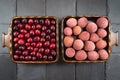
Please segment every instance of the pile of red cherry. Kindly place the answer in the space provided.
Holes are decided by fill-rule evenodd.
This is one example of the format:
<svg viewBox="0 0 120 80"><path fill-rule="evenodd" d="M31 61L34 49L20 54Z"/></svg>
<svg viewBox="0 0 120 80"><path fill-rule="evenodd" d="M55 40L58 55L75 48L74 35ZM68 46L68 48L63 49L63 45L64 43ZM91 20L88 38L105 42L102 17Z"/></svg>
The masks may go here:
<svg viewBox="0 0 120 80"><path fill-rule="evenodd" d="M13 47L13 56L14 60L19 61L53 61L55 60L57 55L56 52L56 20L52 18L17 18L13 20L12 27L13 32L12 33L13 37L12 35Z"/></svg>

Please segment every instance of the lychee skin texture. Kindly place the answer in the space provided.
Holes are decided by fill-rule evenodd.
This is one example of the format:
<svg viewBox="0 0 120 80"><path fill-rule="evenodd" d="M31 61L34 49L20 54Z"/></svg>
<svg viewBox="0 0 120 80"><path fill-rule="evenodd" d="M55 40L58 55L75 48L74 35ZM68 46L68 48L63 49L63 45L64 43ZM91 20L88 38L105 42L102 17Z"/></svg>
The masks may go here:
<svg viewBox="0 0 120 80"><path fill-rule="evenodd" d="M80 50L76 52L75 59L78 60L82 61L86 59L87 57L87 55L85 51L84 50Z"/></svg>
<svg viewBox="0 0 120 80"><path fill-rule="evenodd" d="M86 27L86 26L88 22L87 18L83 17L82 16L79 20L78 18L78 26L80 26L82 28Z"/></svg>
<svg viewBox="0 0 120 80"><path fill-rule="evenodd" d="M78 39L76 39L73 44L73 48L76 50L79 50L83 48L84 46L84 44L82 40Z"/></svg>
<svg viewBox="0 0 120 80"><path fill-rule="evenodd" d="M86 28L87 31L91 33L96 32L98 27L97 26L94 22L90 22L90 24L89 22Z"/></svg>
<svg viewBox="0 0 120 80"><path fill-rule="evenodd" d="M102 49L106 47L107 45L107 44L105 40L100 40L96 43L96 47L99 49Z"/></svg>
<svg viewBox="0 0 120 80"><path fill-rule="evenodd" d="M107 31L104 29L98 29L97 34L102 38L106 37L107 35Z"/></svg>
<svg viewBox="0 0 120 80"><path fill-rule="evenodd" d="M70 58L74 57L75 53L75 50L72 48L67 48L65 52L66 56Z"/></svg>
<svg viewBox="0 0 120 80"><path fill-rule="evenodd" d="M67 26L64 30L64 34L68 36L71 36L72 34L72 29L68 27Z"/></svg>
<svg viewBox="0 0 120 80"><path fill-rule="evenodd" d="M73 31L74 35L79 35L80 34L82 30L81 27L77 26L73 28Z"/></svg>
<svg viewBox="0 0 120 80"><path fill-rule="evenodd" d="M96 33L92 33L90 37L90 40L94 42L96 42L100 39L98 35Z"/></svg>
<svg viewBox="0 0 120 80"><path fill-rule="evenodd" d="M72 28L77 25L77 20L74 18L69 18L66 23L68 27Z"/></svg>
<svg viewBox="0 0 120 80"><path fill-rule="evenodd" d="M102 28L106 28L108 25L108 20L104 17L100 17L99 19L98 17L96 24L97 22L98 27Z"/></svg>
<svg viewBox="0 0 120 80"><path fill-rule="evenodd" d="M84 49L87 51L93 51L95 48L95 44L91 41L85 41L85 44Z"/></svg>
<svg viewBox="0 0 120 80"><path fill-rule="evenodd" d="M73 43L74 40L73 37L69 36L66 36L64 39L64 45L67 47L71 47Z"/></svg>
<svg viewBox="0 0 120 80"><path fill-rule="evenodd" d="M100 57L100 59L104 60L108 59L109 56L107 51L104 49L102 49L98 51L98 53Z"/></svg>
<svg viewBox="0 0 120 80"><path fill-rule="evenodd" d="M91 51L89 52L88 53L88 59L92 61L94 61L98 59L99 58L99 54L95 51Z"/></svg>
<svg viewBox="0 0 120 80"><path fill-rule="evenodd" d="M85 41L89 40L90 36L90 33L86 31L82 31L84 32L81 32L79 36L78 35L79 39L80 39L84 41Z"/></svg>

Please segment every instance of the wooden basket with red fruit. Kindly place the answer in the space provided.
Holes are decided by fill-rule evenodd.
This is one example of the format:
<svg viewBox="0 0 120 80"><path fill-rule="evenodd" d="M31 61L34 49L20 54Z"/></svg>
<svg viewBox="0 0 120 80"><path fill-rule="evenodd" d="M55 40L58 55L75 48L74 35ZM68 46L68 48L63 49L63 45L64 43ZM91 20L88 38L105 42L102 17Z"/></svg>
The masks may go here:
<svg viewBox="0 0 120 80"><path fill-rule="evenodd" d="M11 22L10 26L8 30L8 34L3 33L2 36L2 41L3 47L7 46L9 49L10 55L12 59L13 62L18 63L53 63L57 61L58 59L58 40L59 40L58 33L58 21L55 17L51 16L22 16L18 17L13 17L12 21Z"/></svg>
<svg viewBox="0 0 120 80"><path fill-rule="evenodd" d="M66 16L68 17L64 17L62 21L62 32L61 30L62 38L62 56L64 61L67 62L103 62L107 61L110 56L110 53L113 45L118 45L118 32L114 33L113 31L112 33L112 28L108 19L106 16L81 16L83 17L77 16Z"/></svg>

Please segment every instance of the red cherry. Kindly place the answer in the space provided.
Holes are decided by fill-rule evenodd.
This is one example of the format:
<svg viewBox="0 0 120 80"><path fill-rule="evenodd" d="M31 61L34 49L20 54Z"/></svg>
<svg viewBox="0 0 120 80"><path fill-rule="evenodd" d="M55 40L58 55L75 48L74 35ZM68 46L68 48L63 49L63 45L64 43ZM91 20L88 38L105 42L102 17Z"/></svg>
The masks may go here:
<svg viewBox="0 0 120 80"><path fill-rule="evenodd" d="M44 43L42 42L45 42L45 38L41 38L40 41L40 42Z"/></svg>
<svg viewBox="0 0 120 80"><path fill-rule="evenodd" d="M26 24L25 27L26 30L30 30L31 29L30 25Z"/></svg>
<svg viewBox="0 0 120 80"><path fill-rule="evenodd" d="M48 60L51 60L49 61L53 60L53 57L52 56L48 56Z"/></svg>
<svg viewBox="0 0 120 80"><path fill-rule="evenodd" d="M36 25L37 30L38 29L41 29L41 25L37 24L39 25Z"/></svg>
<svg viewBox="0 0 120 80"><path fill-rule="evenodd" d="M27 42L31 43L33 41L32 38L28 38L27 41Z"/></svg>
<svg viewBox="0 0 120 80"><path fill-rule="evenodd" d="M21 55L20 58L20 60L24 60L25 59L24 56Z"/></svg>
<svg viewBox="0 0 120 80"><path fill-rule="evenodd" d="M33 42L32 41L31 46L35 47L37 45L35 44L37 43Z"/></svg>
<svg viewBox="0 0 120 80"><path fill-rule="evenodd" d="M57 55L55 51L53 50L51 50L51 55L56 56Z"/></svg>
<svg viewBox="0 0 120 80"><path fill-rule="evenodd" d="M47 56L50 52L50 49L45 49L45 53Z"/></svg>
<svg viewBox="0 0 120 80"><path fill-rule="evenodd" d="M31 46L27 47L27 48L30 52L33 51L33 47Z"/></svg>
<svg viewBox="0 0 120 80"><path fill-rule="evenodd" d="M15 31L19 30L18 26L15 25L13 28L14 32Z"/></svg>
<svg viewBox="0 0 120 80"><path fill-rule="evenodd" d="M40 38L41 37L38 36L34 37L34 41L37 42L41 41L40 40Z"/></svg>
<svg viewBox="0 0 120 80"><path fill-rule="evenodd" d="M40 30L35 30L35 34L37 35L40 35Z"/></svg>
<svg viewBox="0 0 120 80"><path fill-rule="evenodd" d="M25 33L25 38L29 38L30 36L30 34L28 32L26 35Z"/></svg>
<svg viewBox="0 0 120 80"><path fill-rule="evenodd" d="M41 59L42 58L42 54L41 53L37 53L36 56L37 58Z"/></svg>
<svg viewBox="0 0 120 80"><path fill-rule="evenodd" d="M14 40L14 42L18 42L18 38L14 38L13 42Z"/></svg>
<svg viewBox="0 0 120 80"><path fill-rule="evenodd" d="M26 42L22 39L20 39L19 41L18 39L18 44L22 45Z"/></svg>
<svg viewBox="0 0 120 80"><path fill-rule="evenodd" d="M41 22L39 23L43 25L44 24L44 20L42 19L38 21Z"/></svg>
<svg viewBox="0 0 120 80"><path fill-rule="evenodd" d="M19 56L17 55L15 55L13 56L15 60L19 60Z"/></svg>
<svg viewBox="0 0 120 80"><path fill-rule="evenodd" d="M33 61L37 60L37 59L34 55L32 58Z"/></svg>
<svg viewBox="0 0 120 80"><path fill-rule="evenodd" d="M25 46L19 46L19 50L22 50L22 52L25 48Z"/></svg>
<svg viewBox="0 0 120 80"><path fill-rule="evenodd" d="M55 39L53 37L51 40L51 43L55 43Z"/></svg>
<svg viewBox="0 0 120 80"><path fill-rule="evenodd" d="M50 25L50 20L48 19L45 20L45 25L48 25L46 26Z"/></svg>
<svg viewBox="0 0 120 80"><path fill-rule="evenodd" d="M55 31L55 26L53 25L49 28L53 31Z"/></svg>
<svg viewBox="0 0 120 80"><path fill-rule="evenodd" d="M17 50L16 49L15 54L20 55L21 53L21 51L20 50Z"/></svg>
<svg viewBox="0 0 120 80"><path fill-rule="evenodd" d="M30 43L25 43L25 46L28 46L26 47L30 46Z"/></svg>
<svg viewBox="0 0 120 80"><path fill-rule="evenodd" d="M50 46L50 49L55 49L55 44L53 42Z"/></svg>
<svg viewBox="0 0 120 80"><path fill-rule="evenodd" d="M28 22L29 24L33 24L33 20L31 19L29 19Z"/></svg>
<svg viewBox="0 0 120 80"><path fill-rule="evenodd" d="M23 29L19 31L23 34L26 34L28 32L24 29Z"/></svg>
<svg viewBox="0 0 120 80"><path fill-rule="evenodd" d="M33 30L31 30L30 33L31 36L34 36L35 34Z"/></svg>
<svg viewBox="0 0 120 80"><path fill-rule="evenodd" d="M14 24L17 24L21 22L18 20L14 20Z"/></svg>
<svg viewBox="0 0 120 80"><path fill-rule="evenodd" d="M34 48L34 51L37 52L38 50L38 48Z"/></svg>
<svg viewBox="0 0 120 80"><path fill-rule="evenodd" d="M42 47L42 43L38 42L40 43L37 43L36 47L38 48Z"/></svg>
<svg viewBox="0 0 120 80"><path fill-rule="evenodd" d="M39 48L38 52L43 53L44 52L44 48Z"/></svg>
<svg viewBox="0 0 120 80"><path fill-rule="evenodd" d="M23 28L23 25L22 24L18 24L18 28L21 29Z"/></svg>
<svg viewBox="0 0 120 80"><path fill-rule="evenodd" d="M51 20L51 24L55 25L54 24L56 23L55 20Z"/></svg>
<svg viewBox="0 0 120 80"><path fill-rule="evenodd" d="M44 31L48 28L46 26L42 26L42 30Z"/></svg>
<svg viewBox="0 0 120 80"><path fill-rule="evenodd" d="M48 47L50 44L49 40L48 42L47 40L44 44L44 47Z"/></svg>
<svg viewBox="0 0 120 80"><path fill-rule="evenodd" d="M34 52L29 53L32 55L30 56L35 56L37 54Z"/></svg>
<svg viewBox="0 0 120 80"><path fill-rule="evenodd" d="M42 36L40 37L45 37L46 35L45 31L44 33L43 31L40 35Z"/></svg>
<svg viewBox="0 0 120 80"><path fill-rule="evenodd" d="M45 40L50 40L52 38L48 35L47 34L45 38L47 39Z"/></svg>
<svg viewBox="0 0 120 80"><path fill-rule="evenodd" d="M13 34L15 38L16 37L18 36L19 32L15 31Z"/></svg>
<svg viewBox="0 0 120 80"><path fill-rule="evenodd" d="M15 43L14 46L15 49L18 49L19 45L18 43Z"/></svg>
<svg viewBox="0 0 120 80"><path fill-rule="evenodd" d="M38 24L39 22L36 18L34 21L35 24Z"/></svg>
<svg viewBox="0 0 120 80"><path fill-rule="evenodd" d="M25 51L24 50L22 54L25 56L26 56L30 53L26 50Z"/></svg>
<svg viewBox="0 0 120 80"><path fill-rule="evenodd" d="M47 60L47 56L45 54L43 57L43 60Z"/></svg>
<svg viewBox="0 0 120 80"><path fill-rule="evenodd" d="M26 56L25 59L26 61L30 61L31 60L31 56Z"/></svg>
<svg viewBox="0 0 120 80"><path fill-rule="evenodd" d="M22 23L26 24L27 23L27 19L23 18L25 19L22 19Z"/></svg>
<svg viewBox="0 0 120 80"><path fill-rule="evenodd" d="M19 38L23 38L25 36L23 34L19 34L18 37Z"/></svg>
<svg viewBox="0 0 120 80"><path fill-rule="evenodd" d="M51 30L49 28L46 32L46 34L50 34L51 32Z"/></svg>
<svg viewBox="0 0 120 80"><path fill-rule="evenodd" d="M53 32L49 35L53 38L55 37L55 33Z"/></svg>
<svg viewBox="0 0 120 80"><path fill-rule="evenodd" d="M32 24L31 29L35 30L35 25L33 25Z"/></svg>

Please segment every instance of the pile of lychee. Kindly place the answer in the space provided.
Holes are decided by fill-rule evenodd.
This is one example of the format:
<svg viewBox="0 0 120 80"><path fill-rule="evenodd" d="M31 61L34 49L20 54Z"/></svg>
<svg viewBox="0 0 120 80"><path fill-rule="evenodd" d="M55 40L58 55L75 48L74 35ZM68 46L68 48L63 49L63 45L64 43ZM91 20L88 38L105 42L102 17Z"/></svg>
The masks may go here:
<svg viewBox="0 0 120 80"><path fill-rule="evenodd" d="M95 20L90 19L92 18L84 17L77 18L75 17L71 17L69 18L65 21L64 30L63 29L64 35L63 41L64 43L64 51L65 49L64 53L65 57L67 57L68 61L69 59L81 61L88 60L93 61L100 60L104 60L108 59L109 55L109 54L107 50L107 44L108 46L107 40L108 36L107 38L108 32L107 33L108 25L108 19L105 17L99 17Z"/></svg>

